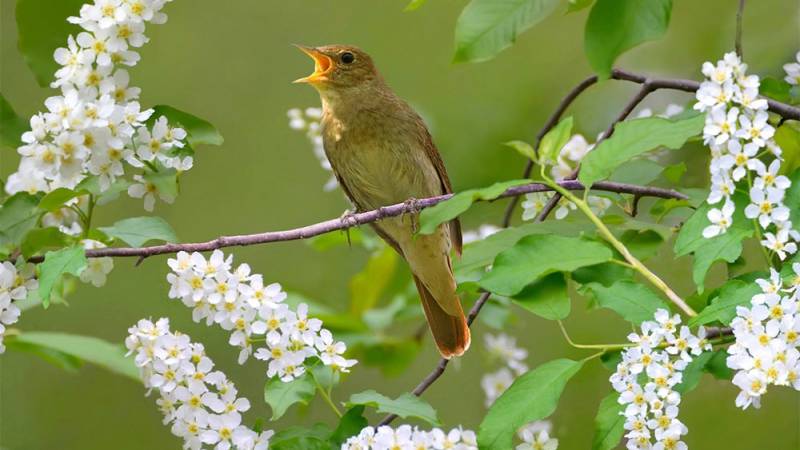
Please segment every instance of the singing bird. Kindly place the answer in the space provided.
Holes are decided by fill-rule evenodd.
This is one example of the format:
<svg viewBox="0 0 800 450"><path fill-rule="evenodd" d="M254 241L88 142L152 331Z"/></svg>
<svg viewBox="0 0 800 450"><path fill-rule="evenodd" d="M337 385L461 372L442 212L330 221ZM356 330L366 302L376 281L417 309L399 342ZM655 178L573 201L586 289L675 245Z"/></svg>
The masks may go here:
<svg viewBox="0 0 800 450"><path fill-rule="evenodd" d="M358 211L372 210L384 206L452 192L451 184L442 160L423 121L415 111L392 91L377 70L370 56L355 46L329 45L316 48L297 46L314 60L315 70L311 75L294 81L312 85L319 93L323 108L321 126L324 148L338 182ZM416 284L427 321L440 353L446 358L462 355L470 346L470 333L456 289L450 254L453 249L460 255L462 242L460 225L457 219L439 226L433 234L414 236L417 211L406 215L382 220L372 225L376 232L408 262Z"/></svg>

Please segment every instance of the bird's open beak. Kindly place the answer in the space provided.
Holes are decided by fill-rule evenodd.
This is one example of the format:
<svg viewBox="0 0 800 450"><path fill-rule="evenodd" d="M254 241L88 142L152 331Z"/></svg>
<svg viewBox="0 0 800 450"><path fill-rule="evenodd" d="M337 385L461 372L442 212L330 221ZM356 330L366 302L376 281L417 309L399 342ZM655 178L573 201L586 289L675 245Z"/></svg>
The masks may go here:
<svg viewBox="0 0 800 450"><path fill-rule="evenodd" d="M292 83L306 83L313 84L329 80L327 76L333 69L333 62L331 58L314 48L298 45L294 45L298 48L312 58L315 63L315 71L309 76L297 79Z"/></svg>

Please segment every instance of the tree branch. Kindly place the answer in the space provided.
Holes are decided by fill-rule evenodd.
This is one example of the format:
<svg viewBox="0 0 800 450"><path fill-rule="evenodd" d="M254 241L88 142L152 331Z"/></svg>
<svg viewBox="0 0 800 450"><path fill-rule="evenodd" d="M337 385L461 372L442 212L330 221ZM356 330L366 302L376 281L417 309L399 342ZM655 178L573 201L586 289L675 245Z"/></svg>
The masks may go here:
<svg viewBox="0 0 800 450"><path fill-rule="evenodd" d="M735 50L738 56L743 59L742 41L743 21L743 16L745 4L745 0L739 0L736 18Z"/></svg>
<svg viewBox="0 0 800 450"><path fill-rule="evenodd" d="M451 198L454 193L417 200L413 207L406 203L401 203L351 215L344 218L332 219L314 224L288 230L231 236L223 236L204 242L167 244L143 247L114 247L86 250L86 256L91 258L102 257L137 257L141 260L151 256L163 254L172 254L182 251L192 252L197 251L207 251L236 246L244 246L304 239L338 230L343 230L359 225L375 222L382 219L398 216L420 209L428 208ZM687 199L685 195L673 190L655 187L612 182L598 182L593 185L591 189L624 194L662 198ZM552 191L547 185L540 183L531 183L510 188L500 195L499 198L520 196L528 193ZM579 181L563 181L561 186L569 190L583 190L584 186ZM29 262L37 263L43 260L43 256L35 256L28 259Z"/></svg>

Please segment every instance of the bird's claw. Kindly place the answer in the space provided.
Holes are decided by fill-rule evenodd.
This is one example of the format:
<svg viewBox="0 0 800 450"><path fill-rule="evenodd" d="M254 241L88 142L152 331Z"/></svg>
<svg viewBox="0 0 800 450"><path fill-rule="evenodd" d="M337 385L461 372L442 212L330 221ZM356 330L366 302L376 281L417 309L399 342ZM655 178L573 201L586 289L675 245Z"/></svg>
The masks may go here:
<svg viewBox="0 0 800 450"><path fill-rule="evenodd" d="M352 246L350 235L350 228L354 227L358 225L358 223L355 217L356 212L354 210L346 209L341 215L339 219L343 227L343 230L346 235L348 246Z"/></svg>
<svg viewBox="0 0 800 450"><path fill-rule="evenodd" d="M410 218L411 226L413 235L417 233L419 225L419 221L418 220L421 209L420 203L418 199L412 197L408 199L404 202L404 210L403 215L409 214Z"/></svg>

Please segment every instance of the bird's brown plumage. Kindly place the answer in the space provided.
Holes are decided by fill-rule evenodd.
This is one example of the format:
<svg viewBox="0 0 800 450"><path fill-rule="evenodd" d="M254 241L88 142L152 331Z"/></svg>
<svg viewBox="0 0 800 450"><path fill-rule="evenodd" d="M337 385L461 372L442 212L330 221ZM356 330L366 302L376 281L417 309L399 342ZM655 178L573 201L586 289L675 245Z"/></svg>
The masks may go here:
<svg viewBox="0 0 800 450"><path fill-rule="evenodd" d="M310 83L319 91L323 105L322 132L325 151L340 185L358 210L369 210L415 198L422 198L453 192L442 160L423 121L410 106L394 94L375 68L370 57L357 47L334 45L314 48L300 47L315 60L315 73L297 81ZM409 262L431 330L441 355L448 358L461 355L469 347L470 334L456 289L449 251L461 252L461 230L457 220L441 226L433 234L413 236L413 218L408 215L383 220L372 225L377 233Z"/></svg>

